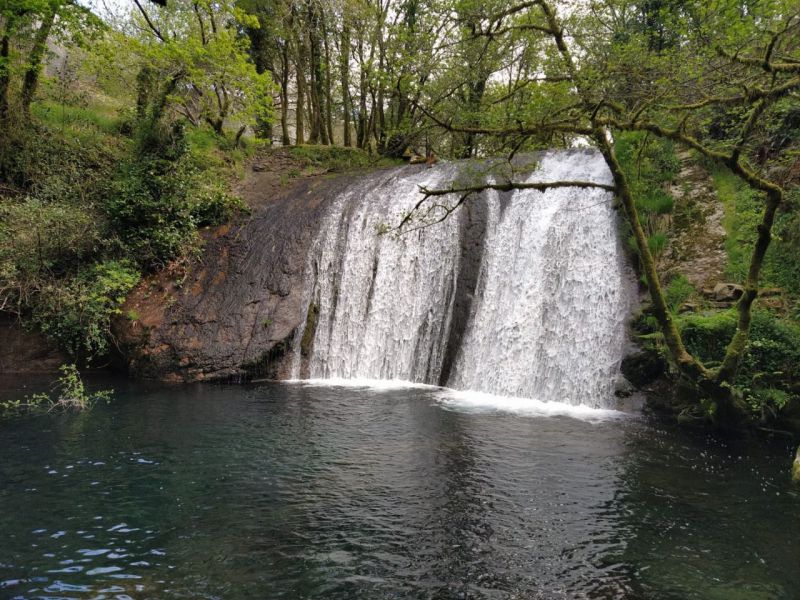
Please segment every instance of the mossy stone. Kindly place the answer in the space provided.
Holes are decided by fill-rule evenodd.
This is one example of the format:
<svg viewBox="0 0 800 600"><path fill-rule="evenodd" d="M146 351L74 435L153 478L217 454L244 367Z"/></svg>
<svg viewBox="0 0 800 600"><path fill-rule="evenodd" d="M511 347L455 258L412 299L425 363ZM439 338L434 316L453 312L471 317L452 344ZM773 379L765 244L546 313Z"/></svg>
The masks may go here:
<svg viewBox="0 0 800 600"><path fill-rule="evenodd" d="M655 351L644 350L627 356L623 360L620 369L625 378L635 386L640 388L652 382L664 373L665 365L661 356Z"/></svg>

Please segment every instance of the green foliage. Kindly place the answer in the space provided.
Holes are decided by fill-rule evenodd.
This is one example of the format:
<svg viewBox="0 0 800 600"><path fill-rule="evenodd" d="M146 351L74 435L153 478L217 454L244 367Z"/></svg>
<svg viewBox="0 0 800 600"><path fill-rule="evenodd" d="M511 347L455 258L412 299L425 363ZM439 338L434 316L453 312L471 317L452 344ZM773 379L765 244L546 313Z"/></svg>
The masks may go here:
<svg viewBox="0 0 800 600"><path fill-rule="evenodd" d="M740 369L734 384L734 390L743 397L754 412L762 418L776 413L789 402L800 400L800 388L796 385L800 378L800 326L791 321L777 317L774 313L757 309L753 314L750 337ZM687 350L700 357L708 366L719 364L735 331L737 318L735 309L705 314L687 314L679 316L679 324Z"/></svg>
<svg viewBox="0 0 800 600"><path fill-rule="evenodd" d="M187 171L177 168L173 162L157 158L143 159L128 161L121 166L117 177L111 182L105 205L111 227L122 243L125 253L135 258L143 268L153 268L166 265L172 259L180 255L192 244L196 243L195 225L189 201L191 178Z"/></svg>
<svg viewBox="0 0 800 600"><path fill-rule="evenodd" d="M132 8L120 31L111 32L98 52L105 59L98 61L100 69L107 72L115 68L120 46L124 47L133 59L137 71L134 84L137 89L138 118L155 126L171 111L180 114L194 125L207 124L222 136L233 119L241 129L255 125L257 121L271 118L273 85L268 70L259 72L249 55L249 38L241 34L241 27L258 28L259 21L241 11L232 0L200 0L195 2L177 1L162 7L150 3L146 8L148 18L143 17L139 10Z"/></svg>
<svg viewBox="0 0 800 600"><path fill-rule="evenodd" d="M122 164L111 184L104 207L111 226L123 246L126 255L134 257L144 269L162 267L172 260L185 254L198 243L196 227L217 224L229 219L235 212L246 209L240 199L229 193L226 179L221 179L212 171L205 171L195 166L192 156L184 156L175 161L149 156L142 156Z"/></svg>
<svg viewBox="0 0 800 600"><path fill-rule="evenodd" d="M96 357L105 355L109 349L111 317L120 313L127 294L139 282L140 273L128 263L110 261L96 264L81 271L75 276L65 281L57 281L44 285L39 292L33 318L41 331L53 339L73 357L88 361Z"/></svg>
<svg viewBox="0 0 800 600"><path fill-rule="evenodd" d="M19 202L7 202L0 206L0 273L7 282L23 282L40 275L68 272L75 265L92 255L101 240L101 233L96 217L92 212L65 203L47 203L28 197Z"/></svg>
<svg viewBox="0 0 800 600"><path fill-rule="evenodd" d="M657 257L663 253L668 243L667 235L668 223L662 216L672 213L674 206L674 199L664 188L678 173L680 165L672 143L666 140L652 138L643 132L624 132L615 137L615 148L618 159L629 180L641 221L648 238L648 245L652 254ZM627 230L628 247L634 255L639 254L635 239L630 233L630 227L626 224Z"/></svg>
<svg viewBox="0 0 800 600"><path fill-rule="evenodd" d="M291 156L303 165L320 168L330 171L345 171L367 167L373 164L371 158L365 151L354 148L333 146L302 145L292 147L288 149Z"/></svg>
<svg viewBox="0 0 800 600"><path fill-rule="evenodd" d="M750 258L754 243L754 238L753 234L760 220L763 204L753 190L741 184L738 178L729 171L724 169L713 169L712 174L718 197L725 207L726 250L728 257L727 276L737 281L743 281L746 277Z"/></svg>
<svg viewBox="0 0 800 600"><path fill-rule="evenodd" d="M664 291L664 293L668 307L673 312L677 312L680 307L695 293L694 287L692 286L684 275L678 275L670 280Z"/></svg>
<svg viewBox="0 0 800 600"><path fill-rule="evenodd" d="M674 206L674 200L672 196L660 188L653 188L646 194L637 197L638 207L644 214L663 215L672 213Z"/></svg>
<svg viewBox="0 0 800 600"><path fill-rule="evenodd" d="M96 402L109 402L113 397L113 390L98 390L91 393L87 390L76 365L72 364L64 364L59 369L61 374L53 385L54 394L40 393L27 396L22 400L12 400L0 402L0 416L14 416L24 412L28 412L40 410L55 411L79 411L91 408Z"/></svg>
<svg viewBox="0 0 800 600"><path fill-rule="evenodd" d="M734 310L711 312L700 314L688 313L680 316L678 322L684 342L688 350L710 366L719 364L723 359L726 347L733 336L736 326L736 314Z"/></svg>
<svg viewBox="0 0 800 600"><path fill-rule="evenodd" d="M66 410L83 410L91 407L93 403L100 401L107 402L112 399L113 394L112 390L102 390L91 393L88 392L75 364L67 364L60 367L61 374L56 383L57 396L50 399L51 407Z"/></svg>
<svg viewBox="0 0 800 600"><path fill-rule="evenodd" d="M661 255L665 249L667 245L668 241L666 234L660 233L654 233L648 237L648 246L653 256L657 257Z"/></svg>
<svg viewBox="0 0 800 600"><path fill-rule="evenodd" d="M728 170L716 168L711 172L718 197L725 207L726 250L728 256L727 275L734 280L743 281L746 277L755 241L755 233L761 220L764 205L762 197L746 186ZM768 250L762 270L761 283L763 287L775 286L784 288L796 296L800 295L800 262L796 258L800 249L800 188L795 188L788 193L783 212L778 215L773 231L773 241Z"/></svg>

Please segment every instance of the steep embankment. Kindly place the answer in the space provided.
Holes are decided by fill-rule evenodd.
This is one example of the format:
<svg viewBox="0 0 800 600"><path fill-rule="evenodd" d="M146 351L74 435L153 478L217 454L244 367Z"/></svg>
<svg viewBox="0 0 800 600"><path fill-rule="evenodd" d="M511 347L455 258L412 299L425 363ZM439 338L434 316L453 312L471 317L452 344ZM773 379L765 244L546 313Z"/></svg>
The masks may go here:
<svg viewBox="0 0 800 600"><path fill-rule="evenodd" d="M23 327L18 319L10 315L0 315L0 361L0 374L11 374L45 372L55 372L61 364L67 361L66 356L58 350L54 343L41 334L27 330Z"/></svg>
<svg viewBox="0 0 800 600"><path fill-rule="evenodd" d="M130 295L113 328L126 364L133 375L178 381L228 379L254 373L265 376L288 376L287 366L282 359L296 330L306 317L302 302L303 284L302 277L309 245L316 230L326 202L347 184L352 175L326 173L324 168L309 166L289 153L273 152L253 163L238 191L251 209L251 214L226 225L203 231L204 247L200 258L170 268L146 280Z"/></svg>
<svg viewBox="0 0 800 600"><path fill-rule="evenodd" d="M660 270L668 277L682 274L697 289L712 288L724 279L727 260L725 248L726 233L723 223L725 215L724 207L717 197L711 176L689 152L679 152L680 169L674 181L667 190L676 202L670 230L670 240L666 251L659 261Z"/></svg>

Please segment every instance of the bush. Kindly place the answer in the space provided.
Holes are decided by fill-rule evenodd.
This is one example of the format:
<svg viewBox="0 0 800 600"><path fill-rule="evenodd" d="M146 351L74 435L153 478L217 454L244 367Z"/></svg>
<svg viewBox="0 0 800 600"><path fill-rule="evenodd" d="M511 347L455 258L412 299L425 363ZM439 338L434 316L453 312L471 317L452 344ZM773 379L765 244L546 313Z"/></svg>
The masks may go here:
<svg viewBox="0 0 800 600"><path fill-rule="evenodd" d="M735 389L762 418L767 414L775 414L790 401L800 398L800 389L796 386L800 379L800 326L764 310L754 310L750 338L735 383ZM726 349L736 329L737 316L734 309L705 315L687 314L680 317L678 322L687 349L710 366L718 365L724 357Z"/></svg>
<svg viewBox="0 0 800 600"><path fill-rule="evenodd" d="M55 341L74 358L89 362L94 358L106 355L109 349L111 317L120 313L126 296L139 281L140 275L129 263L110 261L94 265L67 281L56 281L45 286L40 292L33 318L41 331Z"/></svg>
<svg viewBox="0 0 800 600"><path fill-rule="evenodd" d="M49 411L55 410L66 411L72 410L77 411L91 408L93 404L99 401L109 402L113 396L113 390L100 390L91 393L87 391L76 365L72 364L64 364L59 369L61 374L52 386L57 393L55 397L46 393L38 393L23 400L13 400L0 402L0 416L12 416L25 411L31 411L45 408Z"/></svg>
<svg viewBox="0 0 800 600"><path fill-rule="evenodd" d="M21 202L9 202L0 208L0 262L5 265L4 271L7 277L27 279L41 273L60 273L69 271L95 251L102 237L98 216L87 210L61 203L45 203L35 198L27 198Z"/></svg>
<svg viewBox="0 0 800 600"><path fill-rule="evenodd" d="M637 206L641 212L657 215L672 214L674 207L674 200L672 196L661 188L653 188L636 197Z"/></svg>
<svg viewBox="0 0 800 600"><path fill-rule="evenodd" d="M170 261L185 254L198 243L196 227L218 224L231 218L233 214L246 208L240 199L228 193L227 180L214 171L198 168L196 155L186 154L174 161L151 155L144 155L123 164L110 186L105 204L111 226L122 244L125 254L135 257L144 270L163 267Z"/></svg>
<svg viewBox="0 0 800 600"><path fill-rule="evenodd" d="M293 157L305 165L325 168L331 171L342 171L370 166L370 156L364 151L356 148L335 146L302 145L293 147L288 150Z"/></svg>
<svg viewBox="0 0 800 600"><path fill-rule="evenodd" d="M648 237L648 246L650 250L654 257L658 257L663 253L666 248L668 240L666 235L662 233L654 233Z"/></svg>
<svg viewBox="0 0 800 600"><path fill-rule="evenodd" d="M225 182L213 177L206 173L197 172L194 177L195 182L194 189L190 202L190 210L193 221L197 227L220 224L230 219L237 213L245 212L249 209L240 198L231 194L227 191L228 187Z"/></svg>
<svg viewBox="0 0 800 600"><path fill-rule="evenodd" d="M116 178L111 182L105 204L111 226L122 244L126 254L135 258L144 269L164 267L169 261L181 254L196 241L195 225L189 202L191 179L170 161L155 158L143 159L123 163Z"/></svg>
<svg viewBox="0 0 800 600"><path fill-rule="evenodd" d="M695 292L694 288L684 275L678 275L671 280L666 287L664 292L666 301L668 306L672 312L677 312L680 308Z"/></svg>

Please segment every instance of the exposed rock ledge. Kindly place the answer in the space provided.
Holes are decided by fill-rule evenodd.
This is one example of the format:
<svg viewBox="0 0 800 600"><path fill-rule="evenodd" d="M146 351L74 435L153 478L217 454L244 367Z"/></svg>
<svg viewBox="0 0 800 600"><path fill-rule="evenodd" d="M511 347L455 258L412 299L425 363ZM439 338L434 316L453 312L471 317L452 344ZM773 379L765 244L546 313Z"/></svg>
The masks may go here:
<svg viewBox="0 0 800 600"><path fill-rule="evenodd" d="M286 378L291 365L291 342L296 330L306 318L307 307L302 306L303 272L308 251L326 204L352 179L353 175L302 177L285 184L279 175L286 172L285 165L259 165L248 176L240 191L253 212L238 222L203 232L205 244L202 256L185 267L173 267L144 282L131 294L113 328L127 367L135 376L174 381L218 380L254 376Z"/></svg>
<svg viewBox="0 0 800 600"><path fill-rule="evenodd" d="M66 356L57 349L54 344L41 334L25 330L20 324L18 320L8 315L0 315L0 370L0 374L15 374L45 372L56 372L59 366L67 360Z"/></svg>

